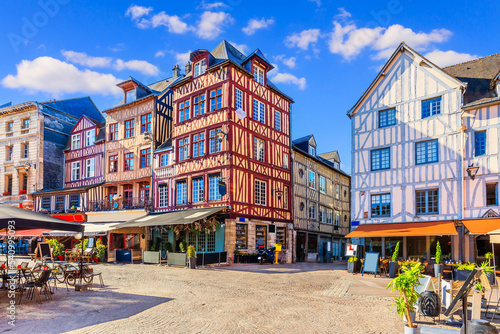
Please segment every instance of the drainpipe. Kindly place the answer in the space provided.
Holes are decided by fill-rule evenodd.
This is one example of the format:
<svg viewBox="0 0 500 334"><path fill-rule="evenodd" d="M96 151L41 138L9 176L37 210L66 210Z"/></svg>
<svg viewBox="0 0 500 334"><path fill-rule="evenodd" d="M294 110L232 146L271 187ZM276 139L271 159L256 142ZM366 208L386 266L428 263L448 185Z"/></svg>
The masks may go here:
<svg viewBox="0 0 500 334"><path fill-rule="evenodd" d="M465 132L467 129L466 125L464 125L463 117L465 113L463 109L463 96L465 93L465 88L462 92L462 96L461 107L462 111L460 115L460 120L461 126L459 127L460 135L461 154L460 159L460 171L461 179L460 177L462 197L461 198L461 204L460 219L464 219L465 217L466 196L465 173L464 166L465 168ZM459 258L461 261L465 261L464 253L465 249L464 245L465 239L465 227L461 223L458 238L459 236Z"/></svg>

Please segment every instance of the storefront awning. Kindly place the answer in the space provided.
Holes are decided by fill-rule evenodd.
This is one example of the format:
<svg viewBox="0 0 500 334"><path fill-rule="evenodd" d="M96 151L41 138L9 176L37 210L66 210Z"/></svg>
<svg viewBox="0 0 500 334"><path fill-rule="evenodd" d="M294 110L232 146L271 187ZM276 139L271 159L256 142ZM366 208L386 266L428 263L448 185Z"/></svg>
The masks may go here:
<svg viewBox="0 0 500 334"><path fill-rule="evenodd" d="M151 214L122 223L114 226L115 229L119 229L127 227L159 226L166 225L189 224L229 208L228 206L222 206L220 207L215 207L192 209L162 213Z"/></svg>
<svg viewBox="0 0 500 334"><path fill-rule="evenodd" d="M364 224L359 226L352 232L345 236L348 238L375 237L389 237L412 236L425 236L448 235L458 235L454 223L451 221L441 221L439 222L422 222L400 223L372 224Z"/></svg>
<svg viewBox="0 0 500 334"><path fill-rule="evenodd" d="M107 232L112 229L114 225L117 225L117 223L97 224L88 223L84 223L85 229L85 236L94 236L107 235ZM73 236L75 235L74 231L73 233L65 231L56 230L54 231L47 231L43 233L43 236L52 237L64 237Z"/></svg>
<svg viewBox="0 0 500 334"><path fill-rule="evenodd" d="M487 233L495 230L500 229L500 218L482 218L484 219L462 220L462 221L466 228L469 230L470 234L487 234Z"/></svg>
<svg viewBox="0 0 500 334"><path fill-rule="evenodd" d="M48 232L48 230L46 229L26 229L22 230L16 230L14 236L17 237L36 237L41 236L44 232ZM8 229L5 229L0 231L0 238L8 236L7 231L8 233ZM74 235L77 232L73 232Z"/></svg>

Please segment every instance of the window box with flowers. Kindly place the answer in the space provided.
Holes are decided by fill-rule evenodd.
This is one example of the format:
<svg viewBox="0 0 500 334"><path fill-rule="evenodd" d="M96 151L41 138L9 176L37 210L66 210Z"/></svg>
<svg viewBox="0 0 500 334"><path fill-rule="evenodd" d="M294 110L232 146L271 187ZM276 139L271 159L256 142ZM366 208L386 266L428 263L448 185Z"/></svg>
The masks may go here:
<svg viewBox="0 0 500 334"><path fill-rule="evenodd" d="M2 196L9 196L10 194L10 192L6 191L5 190L2 194Z"/></svg>
<svg viewBox="0 0 500 334"><path fill-rule="evenodd" d="M20 190L19 192L19 196L20 195L26 194L26 190Z"/></svg>

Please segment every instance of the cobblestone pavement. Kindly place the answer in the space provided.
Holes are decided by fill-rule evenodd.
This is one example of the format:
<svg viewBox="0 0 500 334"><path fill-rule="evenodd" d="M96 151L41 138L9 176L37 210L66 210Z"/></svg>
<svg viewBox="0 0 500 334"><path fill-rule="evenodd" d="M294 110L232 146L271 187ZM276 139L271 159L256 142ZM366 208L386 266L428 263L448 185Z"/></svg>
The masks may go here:
<svg viewBox="0 0 500 334"><path fill-rule="evenodd" d="M391 293L384 288L389 280L345 273L345 265L330 264L256 265L238 265L191 270L182 268L162 267L151 265L124 265L98 264L94 270L102 272L106 287L84 292L67 291L61 285L51 301L45 301L40 305L33 302L26 302L16 307L17 317L16 328L7 325L7 315L5 311L0 323L0 332L25 333L195 333L402 333L403 322L390 307L392 300ZM6 294L0 294L0 304L8 305Z"/></svg>

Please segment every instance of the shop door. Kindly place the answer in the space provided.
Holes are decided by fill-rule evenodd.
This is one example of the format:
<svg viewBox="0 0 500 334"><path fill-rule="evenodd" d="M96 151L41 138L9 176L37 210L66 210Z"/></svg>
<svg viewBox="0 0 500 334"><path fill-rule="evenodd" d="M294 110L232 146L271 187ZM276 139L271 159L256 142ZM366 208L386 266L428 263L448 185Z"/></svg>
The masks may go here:
<svg viewBox="0 0 500 334"><path fill-rule="evenodd" d="M299 262L303 262L305 261L306 249L306 237L305 233L298 232L297 234L296 251L297 257L296 261Z"/></svg>

